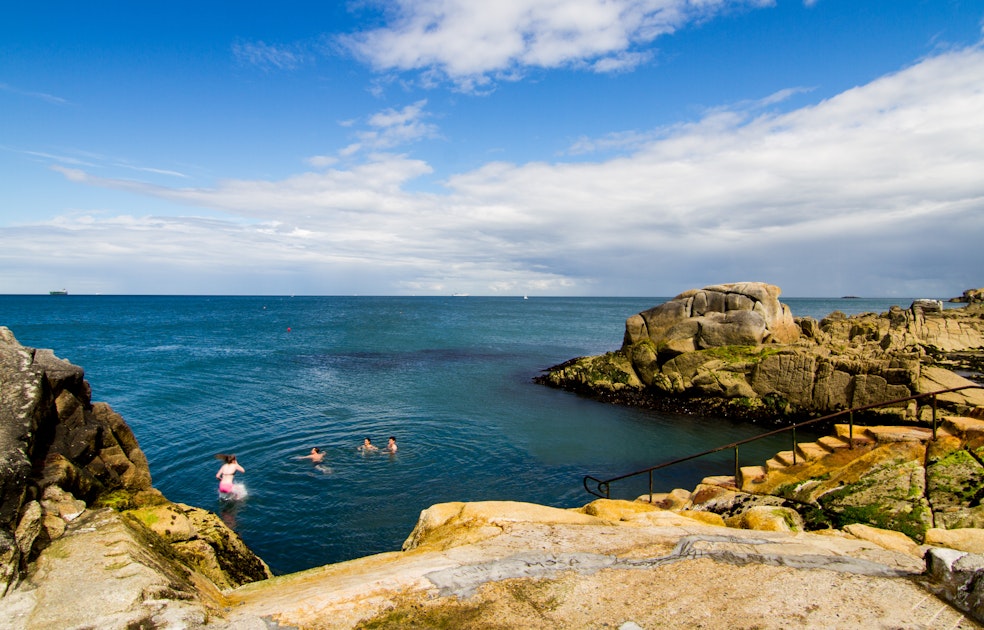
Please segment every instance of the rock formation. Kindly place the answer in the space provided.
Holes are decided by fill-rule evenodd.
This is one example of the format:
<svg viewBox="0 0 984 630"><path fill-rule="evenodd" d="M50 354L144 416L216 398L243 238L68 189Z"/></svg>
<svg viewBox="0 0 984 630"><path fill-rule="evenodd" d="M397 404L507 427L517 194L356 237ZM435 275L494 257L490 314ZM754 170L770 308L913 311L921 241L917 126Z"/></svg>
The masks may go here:
<svg viewBox="0 0 984 630"><path fill-rule="evenodd" d="M25 627L67 627L73 607L58 606L66 618L52 619L54 607L43 605L47 595L63 577L65 587L50 596L61 599L73 594L90 593L98 586L100 597L85 605L101 607L103 614L89 617L96 626L141 627L149 620L174 615L206 618L208 606L215 606L219 590L272 576L269 570L216 515L198 508L171 503L153 487L147 460L128 424L105 403L93 403L83 369L57 357L50 351L22 347L7 328L0 327L0 596L25 608ZM66 556L93 558L87 572L71 562L78 575L55 570ZM162 592L180 603L163 610Z"/></svg>
<svg viewBox="0 0 984 630"><path fill-rule="evenodd" d="M773 285L746 282L711 286L685 292L663 304L631 317L626 321L623 348L648 339L661 352L672 356L705 348L733 345L760 345L764 343L792 343L798 339L800 331L793 319L789 307L779 302L780 289Z"/></svg>
<svg viewBox="0 0 984 630"><path fill-rule="evenodd" d="M711 286L686 292L661 305L627 318L622 348L601 356L577 358L552 368L534 381L607 400L680 410L693 409L727 415L776 419L791 415L833 411L879 403L937 390L940 377L952 388L970 382L932 368L961 360L979 361L984 345L984 313L979 306L944 310L937 300L917 300L907 309L895 307L882 314L869 313L850 317L836 311L819 322L811 318L794 318L788 307L778 301L779 288L769 284L749 282ZM984 403L984 397L977 391L951 397L947 403L967 408ZM915 405L901 405L891 413L911 417L919 412Z"/></svg>
<svg viewBox="0 0 984 630"><path fill-rule="evenodd" d="M708 477L691 491L680 489L630 500L600 499L571 510L505 501L436 504L422 512L403 549L269 579L269 571L213 513L168 501L153 489L146 461L126 423L107 406L92 402L82 370L46 352L21 347L7 329L0 328L0 545L4 582L0 605L0 629L84 628L295 629L440 627L491 628L621 627L744 627L750 618L762 629L825 627L978 627L984 616L984 521L980 504L984 489L984 407L943 418L938 435L920 427L855 427L795 448L796 460L784 451L761 466L745 466L737 476ZM778 310L756 334L768 348L787 318ZM814 343L815 334L801 333L798 343ZM839 339L839 328L829 327L822 333Z"/></svg>
<svg viewBox="0 0 984 630"><path fill-rule="evenodd" d="M950 299L950 302L977 303L984 303L984 288L978 288L976 289L968 289L963 292L962 296Z"/></svg>

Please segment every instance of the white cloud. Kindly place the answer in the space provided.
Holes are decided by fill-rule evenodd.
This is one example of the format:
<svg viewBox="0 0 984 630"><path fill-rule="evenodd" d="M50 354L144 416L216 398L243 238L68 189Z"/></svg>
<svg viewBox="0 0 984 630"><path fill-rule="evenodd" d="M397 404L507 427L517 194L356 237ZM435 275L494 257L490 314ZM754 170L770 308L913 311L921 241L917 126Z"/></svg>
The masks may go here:
<svg viewBox="0 0 984 630"><path fill-rule="evenodd" d="M427 100L420 100L399 110L388 109L373 115L369 118L368 123L373 130L359 134L365 144L376 150L384 150L426 138L432 138L437 136L437 126L423 121L428 115L423 111Z"/></svg>
<svg viewBox="0 0 984 630"><path fill-rule="evenodd" d="M495 2L476 2L472 0L397 0L390 23L381 28L351 35L343 40L344 45L379 70L416 71L436 71L469 90L487 84L490 74L503 79L525 67L553 68L577 65L599 72L621 71L647 61L648 53L631 50L634 46L646 44L691 22L704 19L733 6L769 6L773 0L547 0L499 0Z"/></svg>
<svg viewBox="0 0 984 630"><path fill-rule="evenodd" d="M355 131L356 141L339 150L339 155L348 158L360 152L373 152L386 151L424 139L435 138L439 135L437 126L425 120L430 116L425 110L427 100L421 100L399 109L387 109L369 116L365 123L368 128ZM341 126L356 127L356 121L345 121Z"/></svg>
<svg viewBox="0 0 984 630"><path fill-rule="evenodd" d="M743 278L775 282L796 296L805 281L814 295L886 294L885 284L907 295L956 293L980 284L979 271L984 265L979 241L984 227L984 50L974 48L938 56L814 105L784 114L752 114L747 107L712 111L695 123L626 135L631 151L602 162L513 164L499 161L446 178L444 194L412 192L410 182L433 171L427 163L403 155L370 154L364 164L270 181L229 180L208 188L176 188L94 176L84 170L54 167L74 181L227 212L229 221L92 219L85 227L98 241L161 252L159 259L201 259L204 267L230 257L259 277L292 266L329 282L364 283L361 292L435 292L458 290L479 294L538 286L540 293L669 294L694 286ZM424 107L421 103L373 117L378 130L413 128ZM90 245L73 237L43 250L91 257ZM18 240L0 232L0 251Z"/></svg>
<svg viewBox="0 0 984 630"><path fill-rule="evenodd" d="M317 168L326 168L335 164L338 162L338 158L332 156L318 155L307 157L306 162L311 166Z"/></svg>

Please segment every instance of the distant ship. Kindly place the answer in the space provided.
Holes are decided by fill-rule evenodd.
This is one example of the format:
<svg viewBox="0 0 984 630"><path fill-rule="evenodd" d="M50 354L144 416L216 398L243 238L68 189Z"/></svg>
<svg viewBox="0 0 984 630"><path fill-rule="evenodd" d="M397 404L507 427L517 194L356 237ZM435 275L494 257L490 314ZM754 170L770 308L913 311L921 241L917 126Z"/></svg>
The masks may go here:
<svg viewBox="0 0 984 630"><path fill-rule="evenodd" d="M470 295L467 293L453 293L452 296L455 297L466 297Z"/></svg>
<svg viewBox="0 0 984 630"><path fill-rule="evenodd" d="M55 296L59 296L68 295L68 291L66 289L62 289L60 290L55 290L49 291L49 295Z"/></svg>

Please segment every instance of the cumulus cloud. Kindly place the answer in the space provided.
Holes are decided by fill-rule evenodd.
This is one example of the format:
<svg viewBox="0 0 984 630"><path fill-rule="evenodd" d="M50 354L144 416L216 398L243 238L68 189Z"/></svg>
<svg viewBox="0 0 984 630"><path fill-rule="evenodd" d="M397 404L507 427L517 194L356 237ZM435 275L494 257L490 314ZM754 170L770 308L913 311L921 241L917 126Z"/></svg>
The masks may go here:
<svg viewBox="0 0 984 630"><path fill-rule="evenodd" d="M502 78L516 77L523 68L553 68L577 65L598 72L622 71L648 61L649 53L633 49L695 21L703 20L729 8L740 6L770 6L773 0L567 0L500 0L496 2L475 2L471 0L397 0L388 12L390 19L385 26L345 37L342 44L381 71L426 71L432 79L436 73L470 89L487 84L491 75Z"/></svg>
<svg viewBox="0 0 984 630"><path fill-rule="evenodd" d="M630 132L620 155L596 162L493 163L445 178L443 193L416 193L411 182L433 171L429 164L402 154L368 153L364 163L270 181L229 180L208 188L180 188L96 177L83 168L55 167L72 180L226 212L229 220L203 228L197 219L128 223L96 218L86 229L101 230L104 242L131 243L153 238L179 246L187 232L203 240L180 251L189 259L249 246L278 269L289 263L325 270L324 279L376 281L377 292L440 292L450 288L477 293L518 290L572 294L671 294L692 286L735 280L770 280L796 295L796 286L808 281L815 295L839 295L848 292L922 294L942 283L952 295L979 284L984 261L978 242L984 228L984 50L973 48L940 55L808 107L782 114L755 112L746 107L713 110L696 122L664 129ZM423 103L374 116L379 129L413 127Z"/></svg>

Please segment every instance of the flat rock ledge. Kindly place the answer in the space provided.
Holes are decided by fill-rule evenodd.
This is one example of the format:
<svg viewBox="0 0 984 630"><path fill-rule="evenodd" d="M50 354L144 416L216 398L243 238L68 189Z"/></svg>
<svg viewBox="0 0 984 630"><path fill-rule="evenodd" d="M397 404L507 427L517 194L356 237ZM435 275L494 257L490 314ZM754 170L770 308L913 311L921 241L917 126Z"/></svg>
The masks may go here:
<svg viewBox="0 0 984 630"><path fill-rule="evenodd" d="M403 552L377 555L246 585L229 593L228 623L244 628L288 627L309 629L436 627L475 628L861 628L979 628L972 618L933 594L922 556L891 549L835 530L824 534L758 531L726 528L635 502L599 500L577 511L521 503L495 502L438 504L424 511ZM605 513L604 519L584 511Z"/></svg>

